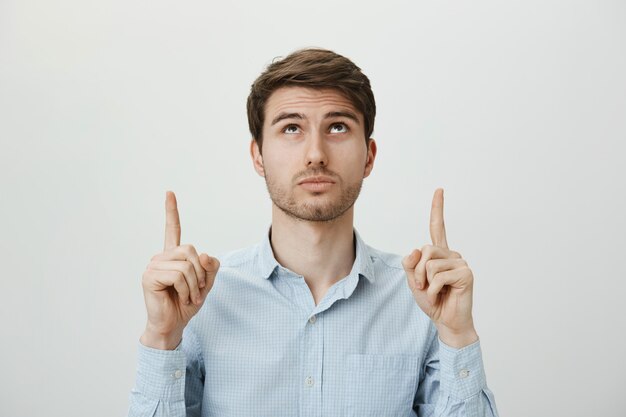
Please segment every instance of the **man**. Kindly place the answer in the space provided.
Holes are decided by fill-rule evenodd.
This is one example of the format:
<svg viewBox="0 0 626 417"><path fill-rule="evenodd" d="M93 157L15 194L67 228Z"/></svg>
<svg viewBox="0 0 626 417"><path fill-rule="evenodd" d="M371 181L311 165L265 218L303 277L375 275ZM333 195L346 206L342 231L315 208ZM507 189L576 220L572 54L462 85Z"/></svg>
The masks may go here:
<svg viewBox="0 0 626 417"><path fill-rule="evenodd" d="M199 255L192 245L180 245L181 231L175 195L166 192L165 250L153 257L142 278L148 317L146 329L140 339L137 381L131 395L130 416L378 416L497 416L494 398L486 383L478 338L471 318L473 275L460 254L447 248L443 214L443 189L435 190L430 225L432 244L412 251L405 259L368 247L353 228L354 205L364 179L372 172L377 148L372 136L376 106L368 78L349 59L323 49L303 49L271 64L252 86L248 102L248 119L253 138L250 149L254 170L265 179L272 202L272 225L260 244L228 254L218 260L203 253Z"/></svg>

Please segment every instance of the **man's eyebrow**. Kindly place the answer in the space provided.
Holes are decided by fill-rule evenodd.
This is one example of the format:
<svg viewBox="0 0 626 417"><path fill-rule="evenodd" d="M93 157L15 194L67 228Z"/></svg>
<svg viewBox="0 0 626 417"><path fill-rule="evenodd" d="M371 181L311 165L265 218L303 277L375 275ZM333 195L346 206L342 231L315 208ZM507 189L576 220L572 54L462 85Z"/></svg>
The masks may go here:
<svg viewBox="0 0 626 417"><path fill-rule="evenodd" d="M277 117L272 120L271 125L273 125L285 119L307 119L305 118L307 117L300 113L286 113L282 112L284 113L280 113Z"/></svg>
<svg viewBox="0 0 626 417"><path fill-rule="evenodd" d="M350 119L354 121L355 123L359 124L359 121L357 117L353 112L347 111L331 111L333 112L329 112L323 117L326 118L341 117L345 117Z"/></svg>

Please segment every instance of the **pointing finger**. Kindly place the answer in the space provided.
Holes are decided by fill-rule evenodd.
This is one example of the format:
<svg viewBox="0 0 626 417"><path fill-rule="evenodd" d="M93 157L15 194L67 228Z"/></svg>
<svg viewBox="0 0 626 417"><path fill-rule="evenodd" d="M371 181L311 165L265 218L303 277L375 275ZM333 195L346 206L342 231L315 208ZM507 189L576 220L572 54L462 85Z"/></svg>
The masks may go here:
<svg viewBox="0 0 626 417"><path fill-rule="evenodd" d="M434 246L438 246L444 248L448 248L443 213L443 189L438 187L435 191L432 203L430 221L430 233L432 242Z"/></svg>
<svg viewBox="0 0 626 417"><path fill-rule="evenodd" d="M165 250L180 246L181 229L175 194L170 191L166 191L166 199L165 203L166 213L165 241L164 248Z"/></svg>

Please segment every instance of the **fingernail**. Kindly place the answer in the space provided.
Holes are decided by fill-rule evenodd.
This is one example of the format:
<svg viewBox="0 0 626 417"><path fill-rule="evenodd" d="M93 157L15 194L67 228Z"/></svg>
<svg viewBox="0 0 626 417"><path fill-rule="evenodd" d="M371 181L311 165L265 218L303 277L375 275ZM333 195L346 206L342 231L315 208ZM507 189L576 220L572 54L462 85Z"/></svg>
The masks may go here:
<svg viewBox="0 0 626 417"><path fill-rule="evenodd" d="M422 289L422 284L419 282L416 283L416 288L420 290Z"/></svg>
<svg viewBox="0 0 626 417"><path fill-rule="evenodd" d="M199 304L197 305L201 304L202 301L200 297L197 297L196 300L196 304Z"/></svg>
<svg viewBox="0 0 626 417"><path fill-rule="evenodd" d="M206 284L205 285L205 280L201 279L199 283L199 287L202 288L204 288Z"/></svg>

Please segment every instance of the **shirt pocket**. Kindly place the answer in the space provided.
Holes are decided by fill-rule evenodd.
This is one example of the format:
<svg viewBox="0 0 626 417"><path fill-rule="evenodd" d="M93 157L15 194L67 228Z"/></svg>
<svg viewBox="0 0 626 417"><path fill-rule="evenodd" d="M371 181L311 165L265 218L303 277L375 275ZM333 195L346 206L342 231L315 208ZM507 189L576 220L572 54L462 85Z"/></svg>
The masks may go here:
<svg viewBox="0 0 626 417"><path fill-rule="evenodd" d="M342 416L371 416L382 417L391 416L395 417L412 415L412 407L419 375L419 355L390 355L368 354L351 354L346 357L345 367Z"/></svg>

